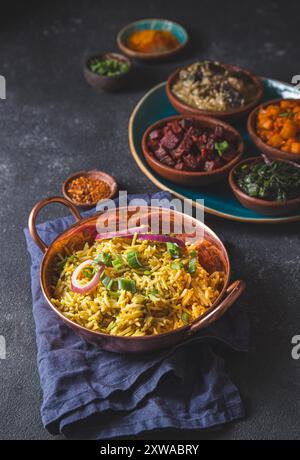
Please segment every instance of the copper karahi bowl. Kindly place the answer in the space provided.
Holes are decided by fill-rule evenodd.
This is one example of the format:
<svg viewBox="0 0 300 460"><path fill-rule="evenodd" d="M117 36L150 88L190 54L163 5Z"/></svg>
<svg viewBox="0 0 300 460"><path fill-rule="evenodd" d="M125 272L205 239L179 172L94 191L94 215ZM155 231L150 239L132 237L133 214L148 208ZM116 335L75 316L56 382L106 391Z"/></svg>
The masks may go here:
<svg viewBox="0 0 300 460"><path fill-rule="evenodd" d="M29 219L29 230L33 239L44 254L40 269L40 283L45 298L53 312L79 335L90 343L111 352L130 353L146 352L169 347L186 340L198 331L208 326L221 317L238 298L244 290L245 282L238 280L229 285L230 273L230 264L227 252L222 242L212 230L196 219L179 212L157 207L127 207L126 218L129 228L135 216L139 216L134 223L139 225L151 222L151 218L155 215L159 217L159 224L162 229L168 212L171 219L171 232L180 221L187 223L194 231L185 237L187 241L192 237L195 242L195 235L201 235L197 240L198 250L201 263L208 272L219 270L225 271L224 282L219 297L206 313L190 324L163 334L137 337L127 337L111 335L90 330L66 318L51 302L52 294L51 281L53 277L55 265L59 259L58 254L67 254L69 250L74 251L81 249L86 242L93 243L97 232L97 221L101 214L102 223L106 218L111 219L114 211L115 224L121 228L119 216L126 208L119 208L117 216L113 209L102 213L97 213L91 217L82 219L76 207L65 199L61 197L52 197L43 200L36 204L32 210ZM68 207L76 220L74 224L55 239L49 247L42 241L37 232L36 225L36 216L42 208L51 203L60 203Z"/></svg>

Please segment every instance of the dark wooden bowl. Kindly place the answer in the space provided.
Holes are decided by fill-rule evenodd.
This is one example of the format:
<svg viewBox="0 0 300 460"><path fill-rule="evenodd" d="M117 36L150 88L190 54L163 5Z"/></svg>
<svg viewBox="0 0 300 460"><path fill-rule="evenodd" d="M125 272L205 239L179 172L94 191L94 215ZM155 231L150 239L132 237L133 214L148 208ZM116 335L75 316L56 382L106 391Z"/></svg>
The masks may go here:
<svg viewBox="0 0 300 460"><path fill-rule="evenodd" d="M231 171L229 175L229 184L234 194L240 203L247 208L252 210L260 214L268 216L282 216L290 214L300 208L300 197L285 201L274 201L264 200L252 197L249 196L240 189L236 183L235 178L235 172L240 166L245 164L263 162L263 159L260 157L251 157L244 160L237 164ZM284 160L278 159L276 160L284 162Z"/></svg>
<svg viewBox="0 0 300 460"><path fill-rule="evenodd" d="M175 183L188 186L204 186L218 182L225 178L229 172L231 168L239 162L244 150L244 143L242 138L238 131L230 125L220 120L204 116L194 116L192 118L198 121L202 126L211 128L220 125L227 131L231 131L237 137L238 143L237 153L236 157L224 166L211 172L206 172L180 171L163 164L157 160L147 146L147 139L150 132L155 129L164 125L168 122L178 119L182 119L186 118L180 115L176 115L162 119L148 127L143 136L142 141L142 148L146 161L152 169L162 177Z"/></svg>
<svg viewBox="0 0 300 460"><path fill-rule="evenodd" d="M173 21L162 19L144 19L142 20L136 21L127 25L122 29L120 31L117 36L117 44L122 52L131 58L147 61L153 61L169 59L181 51L188 43L189 39L187 31L179 24ZM170 50L148 53L135 51L127 46L127 41L130 34L138 30L145 30L147 29L168 30L174 34L179 41L179 45L175 48Z"/></svg>
<svg viewBox="0 0 300 460"><path fill-rule="evenodd" d="M75 206L79 207L83 209L89 209L95 206L98 201L92 203L86 204L82 204L77 202L70 197L67 191L69 185L71 181L75 179L82 176L87 177L93 177L98 179L108 184L110 188L110 192L109 196L104 199L110 199L114 198L118 190L118 186L116 181L114 177L102 171L94 170L90 171L80 171L75 173L70 176L63 182L62 187L62 192L65 198Z"/></svg>
<svg viewBox="0 0 300 460"><path fill-rule="evenodd" d="M131 62L127 57L121 54L117 53L103 53L101 54L95 54L85 59L83 65L83 69L85 78L88 83L93 87L107 91L117 91L123 88L128 84L130 75L132 71L132 67ZM90 70L89 65L91 61L96 58L101 59L115 59L124 62L128 64L128 71L124 73L118 75L112 76L104 76Z"/></svg>
<svg viewBox="0 0 300 460"><path fill-rule="evenodd" d="M247 116L250 112L260 101L263 95L263 85L261 80L249 71L239 67L232 65L221 63L221 65L234 71L240 71L246 74L253 82L257 89L256 97L247 105L226 111L217 111L200 109L190 106L179 99L172 91L173 84L176 81L181 70L185 69L186 67L178 69L170 75L167 81L166 90L169 101L176 110L186 116L195 116L202 115L222 119L226 121L237 120Z"/></svg>
<svg viewBox="0 0 300 460"><path fill-rule="evenodd" d="M257 120L258 113L260 109L272 104L277 104L284 99L280 98L265 102L261 104L252 111L249 116L247 122L247 128L250 136L252 140L256 146L259 150L270 158L277 159L287 160L295 162L300 163L300 155L298 154L281 151L280 149L270 146L265 142L258 136L256 128ZM287 98L283 100L296 100L291 98Z"/></svg>

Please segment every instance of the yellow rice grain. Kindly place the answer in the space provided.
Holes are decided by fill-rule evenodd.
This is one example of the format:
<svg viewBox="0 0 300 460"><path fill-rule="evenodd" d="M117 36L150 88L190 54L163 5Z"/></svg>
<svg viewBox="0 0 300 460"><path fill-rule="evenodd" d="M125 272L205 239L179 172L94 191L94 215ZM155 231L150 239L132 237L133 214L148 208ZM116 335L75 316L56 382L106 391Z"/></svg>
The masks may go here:
<svg viewBox="0 0 300 460"><path fill-rule="evenodd" d="M135 236L131 241L123 238L115 238L108 240L100 240L91 245L85 244L83 249L75 251L67 247L66 253L68 257L54 285L52 302L65 316L78 324L94 331L121 336L139 336L163 333L184 326L183 313L187 314L190 322L195 320L214 304L218 297L224 280L224 273L217 271L209 275L197 260L196 273L192 274L188 273L187 268L190 258L189 253L196 248L188 247L182 256L181 261L183 268L177 270L171 267L174 260L166 250L166 244L147 241L139 241ZM112 278L122 277L134 281L137 293L121 290L115 298L105 287L101 281L93 291L85 295L73 292L71 288L71 277L77 266L86 260L95 258L101 252L108 252L112 257L121 256L124 266L118 273L113 267L107 267L106 272ZM133 250L137 251L143 268L131 269L127 264L127 253ZM65 256L59 255L62 264Z"/></svg>

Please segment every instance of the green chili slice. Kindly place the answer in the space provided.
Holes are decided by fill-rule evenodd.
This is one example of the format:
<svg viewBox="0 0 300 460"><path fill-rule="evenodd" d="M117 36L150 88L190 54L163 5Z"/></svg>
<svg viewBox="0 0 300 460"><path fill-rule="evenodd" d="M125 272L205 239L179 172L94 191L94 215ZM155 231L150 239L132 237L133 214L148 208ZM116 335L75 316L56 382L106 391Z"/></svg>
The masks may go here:
<svg viewBox="0 0 300 460"><path fill-rule="evenodd" d="M166 244L167 248L168 251L171 256L175 259L180 257L181 255L181 253L179 247L178 248L177 244L171 242L167 242Z"/></svg>
<svg viewBox="0 0 300 460"><path fill-rule="evenodd" d="M134 280L130 280L126 278L119 278L118 281L118 290L123 290L128 291L134 293L136 292L136 285Z"/></svg>
<svg viewBox="0 0 300 460"><path fill-rule="evenodd" d="M123 260L121 256L119 256L112 261L112 265L117 271L122 269L123 267Z"/></svg>
<svg viewBox="0 0 300 460"><path fill-rule="evenodd" d="M196 257L192 257L189 262L188 267L188 271L190 274L194 274L196 272L197 264L197 259Z"/></svg>
<svg viewBox="0 0 300 460"><path fill-rule="evenodd" d="M142 267L142 265L139 260L137 251L132 251L127 254L127 260L130 267L133 268L137 269Z"/></svg>

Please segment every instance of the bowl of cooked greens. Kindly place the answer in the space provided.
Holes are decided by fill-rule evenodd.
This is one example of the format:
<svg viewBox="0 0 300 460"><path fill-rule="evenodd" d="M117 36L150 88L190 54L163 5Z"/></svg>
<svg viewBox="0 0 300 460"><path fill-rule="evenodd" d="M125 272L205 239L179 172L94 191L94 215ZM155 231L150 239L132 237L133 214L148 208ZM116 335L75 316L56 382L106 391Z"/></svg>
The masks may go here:
<svg viewBox="0 0 300 460"><path fill-rule="evenodd" d="M115 91L124 87L128 82L128 77L131 71L131 61L125 56L118 53L107 53L103 54L99 54L88 57L84 62L83 68L86 81L93 87L107 91Z"/></svg>
<svg viewBox="0 0 300 460"><path fill-rule="evenodd" d="M278 159L271 161L264 157L252 157L238 163L231 171L229 177L229 184L235 196L242 205L256 212L269 216L276 216L287 215L300 208L300 166L290 161Z"/></svg>

